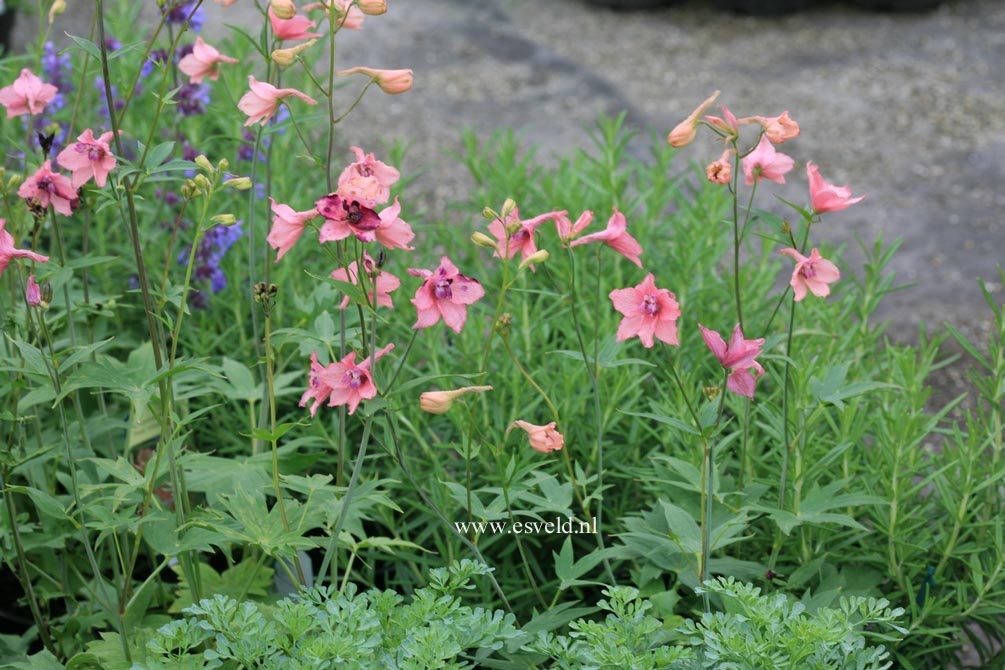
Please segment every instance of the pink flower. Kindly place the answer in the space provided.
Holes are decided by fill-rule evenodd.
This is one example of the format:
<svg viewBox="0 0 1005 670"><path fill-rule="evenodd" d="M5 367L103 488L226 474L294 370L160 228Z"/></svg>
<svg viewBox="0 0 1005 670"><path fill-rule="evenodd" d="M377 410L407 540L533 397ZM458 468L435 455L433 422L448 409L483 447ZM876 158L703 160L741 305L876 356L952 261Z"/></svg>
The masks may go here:
<svg viewBox="0 0 1005 670"><path fill-rule="evenodd" d="M718 160L711 163L706 167L706 173L707 179L711 182L721 184L729 184L732 177L732 161L731 157L734 152L734 149L726 149Z"/></svg>
<svg viewBox="0 0 1005 670"><path fill-rule="evenodd" d="M416 306L418 318L412 329L426 328L436 324L442 317L445 324L459 334L466 321L467 315L466 307L484 296L484 290L477 280L462 275L450 260L444 255L438 268L434 271L422 269L408 269L408 273L424 279L411 302Z"/></svg>
<svg viewBox="0 0 1005 670"><path fill-rule="evenodd" d="M791 279L790 284L793 289L795 302L801 301L806 295L808 290L818 297L825 297L829 295L830 289L829 285L840 278L840 273L838 269L832 262L821 257L817 248L812 249L809 259L793 248L779 249L779 253L793 258L796 262Z"/></svg>
<svg viewBox="0 0 1005 670"><path fill-rule="evenodd" d="M218 63L234 64L239 60L221 54L218 50L206 43L201 37L197 37L192 52L183 57L178 64L178 70L190 77L190 82L194 84L201 83L207 77L212 80L217 80L219 76Z"/></svg>
<svg viewBox="0 0 1005 670"><path fill-rule="evenodd" d="M304 11L311 11L317 9L323 9L327 12L334 10L334 16L332 20L337 30L343 28L360 31L365 18L364 12L354 4L354 0L327 0L324 2L317 2L304 6Z"/></svg>
<svg viewBox="0 0 1005 670"><path fill-rule="evenodd" d="M10 85L0 88L0 104L6 107L8 119L25 114L40 114L58 92L57 87L49 83L45 83L28 69L24 68L17 79Z"/></svg>
<svg viewBox="0 0 1005 670"><path fill-rule="evenodd" d="M315 100L295 89L290 88L278 89L267 82L258 82L253 76L249 75L249 86L251 90L243 95L238 104L238 108L249 117L243 125L248 126L257 122L264 126L276 112L281 100L292 95L311 105L318 104Z"/></svg>
<svg viewBox="0 0 1005 670"><path fill-rule="evenodd" d="M355 146L350 148L356 156L357 160L346 167L339 176L337 193L344 199L350 201L357 200L362 205L371 209L378 204L386 203L390 197L390 187L400 179L400 171L376 159L372 153L364 154L363 150Z"/></svg>
<svg viewBox="0 0 1005 670"><path fill-rule="evenodd" d="M735 138L739 133L739 125L749 122L749 118L738 120L732 112L725 106L719 106L723 113L723 118L709 115L704 118L713 126L721 131L728 138L730 137Z"/></svg>
<svg viewBox="0 0 1005 670"><path fill-rule="evenodd" d="M515 426L520 428L527 432L530 442L530 446L537 451L543 453L548 453L562 449L564 445L564 437L556 428L556 424L554 421L542 426L532 424L521 420L516 420L510 426L510 430Z"/></svg>
<svg viewBox="0 0 1005 670"><path fill-rule="evenodd" d="M373 275L376 268L376 263L369 253L364 250L362 264L364 272L369 278L367 283L371 288L367 295L371 305L393 308L393 304L390 293L400 287L400 280L391 273L380 271L373 279ZM348 267L348 271L344 268L338 268L331 273L332 279L359 285L358 268L358 261L353 261ZM349 296L345 296L340 305L340 309L345 309L350 301ZM373 289L377 290L375 298Z"/></svg>
<svg viewBox="0 0 1005 670"><path fill-rule="evenodd" d="M364 242L376 241L390 248L412 249L407 244L414 238L414 233L406 222L399 218L400 206L397 197L392 205L378 213L354 200L350 202L337 194L330 194L316 201L317 212L326 219L320 230L319 241L324 242L346 239L351 233Z"/></svg>
<svg viewBox="0 0 1005 670"><path fill-rule="evenodd" d="M784 175L792 169L794 162L790 156L777 152L767 136L762 136L758 146L750 153L741 160L745 176L745 183L749 186L762 179L767 179L781 184L785 183Z"/></svg>
<svg viewBox="0 0 1005 670"><path fill-rule="evenodd" d="M356 67L339 71L336 75L341 76L356 74L363 74L374 80L382 91L388 94L399 94L410 90L413 84L413 71L409 69L385 70L366 67Z"/></svg>
<svg viewBox="0 0 1005 670"><path fill-rule="evenodd" d="M784 111L781 115L774 117L752 117L752 119L763 126L765 130L765 134L772 143L779 144L796 137L800 134L800 129L797 122L789 117L788 111Z"/></svg>
<svg viewBox="0 0 1005 670"><path fill-rule="evenodd" d="M37 171L22 184L18 191L18 195L25 199L36 199L42 207L46 208L51 204L56 212L69 217L77 201L77 193L70 179L63 175L51 171L51 162L47 160Z"/></svg>
<svg viewBox="0 0 1005 670"><path fill-rule="evenodd" d="M349 415L353 414L362 400L375 398L378 390L372 380L371 371L372 362L379 359L394 348L394 344L390 344L358 364L355 361L356 352L351 352L340 361L324 366L318 363L316 353L311 355L310 385L301 398L300 406L305 407L309 398L314 400L310 410L313 417L323 400L328 397L328 407L348 405Z"/></svg>
<svg viewBox="0 0 1005 670"><path fill-rule="evenodd" d="M318 33L308 32L309 29L315 27L316 23L305 16L301 15L295 15L291 18L287 19L280 18L270 6L268 13L275 37L282 41L295 40L314 38L319 38L323 36Z"/></svg>
<svg viewBox="0 0 1005 670"><path fill-rule="evenodd" d="M501 252L505 253L507 258L513 258L517 253L521 253L521 260L525 261L538 252L534 238L536 230L543 222L555 218L556 212L551 212L526 220L520 220L518 208L514 206L504 221L496 217L488 226L488 230L498 241L497 250L493 255L501 258Z"/></svg>
<svg viewBox="0 0 1005 670"><path fill-rule="evenodd" d="M304 231L307 222L319 215L316 209L301 212L297 212L287 205L278 203L270 197L271 208L273 213L273 226L266 240L272 248L278 250L276 261L277 263L295 244Z"/></svg>
<svg viewBox="0 0 1005 670"><path fill-rule="evenodd" d="M639 337L644 347L651 348L654 344L654 337L670 345L679 345L676 322L682 313L673 293L666 289L659 289L655 286L653 274L649 273L640 284L633 288L618 289L610 292L609 296L616 310L624 316L619 326L616 339L620 342L635 336Z"/></svg>
<svg viewBox="0 0 1005 670"><path fill-rule="evenodd" d="M703 102L683 121L678 124L668 135L667 139L669 144L675 148L679 148L688 145L694 140L698 123L700 118L704 113L714 102L721 92L716 91L712 95Z"/></svg>
<svg viewBox="0 0 1005 670"><path fill-rule="evenodd" d="M36 280L34 274L30 274L26 286L25 295L26 305L33 307L41 305L41 289Z"/></svg>
<svg viewBox="0 0 1005 670"><path fill-rule="evenodd" d="M735 326L728 348L720 334L698 324L706 344L729 374L727 378L727 389L752 399L755 389L757 379L764 374L764 369L753 359L762 353L760 348L766 340L762 338L754 340L745 340L739 324Z"/></svg>
<svg viewBox="0 0 1005 670"><path fill-rule="evenodd" d="M570 220L566 211L557 212L553 213L557 232L560 239L565 244L577 237L583 229L591 223L594 215L592 211L586 210L580 216L574 223Z"/></svg>
<svg viewBox="0 0 1005 670"><path fill-rule="evenodd" d="M571 243L571 247L598 241L605 242L611 247L641 268L640 255L643 251L641 246L635 238L626 232L627 223L623 214L614 208L614 213L608 222L607 227L604 231L588 235L575 240Z"/></svg>
<svg viewBox="0 0 1005 670"><path fill-rule="evenodd" d="M50 258L29 250L17 249L14 245L14 239L12 235L5 230L6 220L0 217L0 276L6 270L10 262L16 258L27 258L40 263L46 263Z"/></svg>
<svg viewBox="0 0 1005 670"><path fill-rule="evenodd" d="M823 180L816 165L808 161L806 166L809 184L812 205L814 213L822 213L842 210L864 199L865 195L853 199L849 186L839 187L831 184Z"/></svg>
<svg viewBox="0 0 1005 670"><path fill-rule="evenodd" d="M435 391L425 392L420 395L420 409L426 412L436 414L442 414L448 411L451 407L453 402L457 397L473 392L483 392L492 390L493 386L469 386L447 391Z"/></svg>
<svg viewBox="0 0 1005 670"><path fill-rule="evenodd" d="M86 129L83 133L78 136L77 141L69 145L58 154L57 161L60 166L71 171L71 182L72 188L77 189L93 177L98 187L104 187L106 183L109 172L116 167L116 157L111 153L110 143L113 137L113 132L109 131L102 134L99 138L95 138L91 129Z"/></svg>
<svg viewBox="0 0 1005 670"><path fill-rule="evenodd" d="M408 250L414 249L407 245L415 236L408 223L399 217L401 208L397 196L392 205L381 210L379 214L380 224L374 232L377 242L391 249L398 248Z"/></svg>

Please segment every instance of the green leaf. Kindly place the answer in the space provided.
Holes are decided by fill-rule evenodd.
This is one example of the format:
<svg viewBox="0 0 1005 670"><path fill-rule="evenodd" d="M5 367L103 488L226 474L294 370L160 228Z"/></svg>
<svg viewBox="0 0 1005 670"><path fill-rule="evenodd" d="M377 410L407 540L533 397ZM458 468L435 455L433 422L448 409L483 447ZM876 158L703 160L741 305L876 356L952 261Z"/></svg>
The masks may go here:
<svg viewBox="0 0 1005 670"><path fill-rule="evenodd" d="M17 493L21 493L28 496L32 501L40 513L53 519L66 520L68 516L63 506L54 497L47 493L33 487L23 486L8 486L10 490Z"/></svg>
<svg viewBox="0 0 1005 670"><path fill-rule="evenodd" d="M93 42L85 38L72 35L66 33L69 38L79 47L88 54L100 61L101 59L101 52L97 45Z"/></svg>
<svg viewBox="0 0 1005 670"><path fill-rule="evenodd" d="M680 508L664 500L660 500L659 503L663 511L667 526L676 538L683 552L695 555L700 554L702 545L701 540L701 532L698 525L692 516Z"/></svg>
<svg viewBox="0 0 1005 670"><path fill-rule="evenodd" d="M631 416L653 420L664 424L672 426L689 434L696 435L700 435L699 431L688 423L676 418L658 414L637 412L629 412L618 410L622 413Z"/></svg>

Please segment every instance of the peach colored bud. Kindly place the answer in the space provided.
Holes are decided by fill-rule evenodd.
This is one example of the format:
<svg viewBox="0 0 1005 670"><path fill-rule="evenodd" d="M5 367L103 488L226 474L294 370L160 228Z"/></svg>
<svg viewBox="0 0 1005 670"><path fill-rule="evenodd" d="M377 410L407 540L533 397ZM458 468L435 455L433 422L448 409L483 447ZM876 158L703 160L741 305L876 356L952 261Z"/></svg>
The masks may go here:
<svg viewBox="0 0 1005 670"><path fill-rule="evenodd" d="M380 15L387 12L387 6L385 0L358 0L358 7L365 15Z"/></svg>
<svg viewBox="0 0 1005 670"><path fill-rule="evenodd" d="M696 129L700 118L719 96L720 92L717 90L694 110L687 118L676 126L668 135L667 139L669 144L674 147L679 148L690 144L694 139L696 135Z"/></svg>
<svg viewBox="0 0 1005 670"><path fill-rule="evenodd" d="M388 70L377 69L366 67L355 67L346 70L338 71L336 75L341 76L356 74L364 74L374 80L382 91L389 94L399 94L408 91L413 85L413 73L411 69Z"/></svg>
<svg viewBox="0 0 1005 670"><path fill-rule="evenodd" d="M728 184L732 176L732 164L731 157L733 150L728 148L718 160L709 164L706 168L706 176L710 182L721 184Z"/></svg>
<svg viewBox="0 0 1005 670"><path fill-rule="evenodd" d="M301 52L310 47L317 42L317 39L312 39L308 41L289 48L277 49L272 52L271 57L274 62L279 65L285 67L294 63L297 57Z"/></svg>
<svg viewBox="0 0 1005 670"><path fill-rule="evenodd" d="M422 393L420 396L420 408L424 411L435 414L442 414L448 411L451 407L454 399L469 392L483 392L492 390L493 386L469 386L450 391L435 391Z"/></svg>
<svg viewBox="0 0 1005 670"><path fill-rule="evenodd" d="M292 0L272 0L271 5L270 5L273 12L279 19L287 20L292 18L296 13L296 8Z"/></svg>

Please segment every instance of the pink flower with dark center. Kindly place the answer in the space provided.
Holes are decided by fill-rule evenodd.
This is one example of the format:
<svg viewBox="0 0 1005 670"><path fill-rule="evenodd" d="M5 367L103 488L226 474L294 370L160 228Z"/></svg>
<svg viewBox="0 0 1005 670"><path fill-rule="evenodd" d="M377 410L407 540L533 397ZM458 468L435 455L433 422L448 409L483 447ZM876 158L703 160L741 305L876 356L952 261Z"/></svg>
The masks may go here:
<svg viewBox="0 0 1005 670"><path fill-rule="evenodd" d="M390 197L390 187L399 180L400 174L398 170L376 159L372 153L364 154L363 150L355 146L350 149L355 153L357 161L347 166L339 176L337 192L343 199L350 201L356 200L366 207L372 209L377 205L386 203Z"/></svg>
<svg viewBox="0 0 1005 670"><path fill-rule="evenodd" d="M364 242L376 241L389 248L412 249L407 245L415 236L409 225L399 217L400 207L397 197L392 205L382 210L379 214L355 201L347 201L337 194L330 194L316 201L317 212L326 219L320 230L319 241L324 242L345 239L351 234Z"/></svg>
<svg viewBox="0 0 1005 670"><path fill-rule="evenodd" d="M44 263L48 261L49 257L24 249L17 249L14 244L15 240L11 234L5 230L6 220L0 217L0 276L6 270L12 260L16 258L26 258L40 263Z"/></svg>
<svg viewBox="0 0 1005 670"><path fill-rule="evenodd" d="M302 396L299 406L304 407L310 399L314 400L310 411L313 417L323 400L327 398L329 407L347 405L349 415L353 414L362 400L375 398L378 391L372 379L371 369L373 361L378 360L394 348L394 344L389 344L357 365L355 359L357 353L351 352L340 361L323 366L318 363L316 353L312 354L309 387Z"/></svg>
<svg viewBox="0 0 1005 670"><path fill-rule="evenodd" d="M272 248L278 250L276 263L294 246L305 229L306 223L319 215L317 209L300 212L295 211L287 205L278 203L270 196L271 209L273 213L273 226L266 240Z"/></svg>
<svg viewBox="0 0 1005 670"><path fill-rule="evenodd" d="M323 381L321 375L325 368L318 363L316 351L311 356L311 363L309 377L309 385L307 390L303 394L299 403L299 407L305 407L309 399L313 399L313 403L310 409L311 417L315 415L318 408L324 400L329 398L333 389Z"/></svg>
<svg viewBox="0 0 1005 670"><path fill-rule="evenodd" d="M217 80L219 76L219 63L226 63L230 64L237 63L237 59L223 55L216 49L204 41L201 37L197 37L191 53L187 54L178 63L178 70L190 77L190 83L199 84L207 77L212 80Z"/></svg>
<svg viewBox="0 0 1005 670"><path fill-rule="evenodd" d="M37 171L22 184L18 191L18 195L25 199L33 199L38 201L42 208L46 208L51 204L57 213L67 216L72 215L72 208L77 202L77 192L69 178L51 170L51 162L47 160Z"/></svg>
<svg viewBox="0 0 1005 670"><path fill-rule="evenodd" d="M283 41L316 38L323 37L318 33L309 32L309 29L315 27L316 23L305 16L301 15L295 15L291 18L287 19L283 19L276 15L275 11L270 7L268 11L268 15L276 38Z"/></svg>
<svg viewBox="0 0 1005 670"><path fill-rule="evenodd" d="M408 269L408 273L424 280L411 301L416 306L418 318L412 329L427 328L437 323L441 317L447 326L459 334L466 321L468 305L472 304L484 296L484 289L478 281L460 274L457 268L445 255L441 260L440 266L434 271L422 269Z"/></svg>
<svg viewBox="0 0 1005 670"><path fill-rule="evenodd" d="M840 279L840 273L838 269L832 262L821 257L817 248L812 249L809 259L793 248L779 249L779 253L793 258L796 262L790 282L796 302L801 301L806 295L808 291L819 297L827 297L830 292L830 284Z"/></svg>
<svg viewBox="0 0 1005 670"><path fill-rule="evenodd" d="M811 162L807 162L806 166L812 205L814 213L822 213L842 210L864 199L865 196L851 197L851 192L849 186L839 187L824 181L820 174L817 166Z"/></svg>
<svg viewBox="0 0 1005 670"><path fill-rule="evenodd" d="M259 122L263 127L276 112L281 101L287 97L297 97L311 106L318 103L304 93L292 88L279 89L269 83L257 81L253 76L249 75L249 83L250 91L244 94L238 103L238 108L249 117L243 125L248 126Z"/></svg>
<svg viewBox="0 0 1005 670"><path fill-rule="evenodd" d="M364 250L362 263L363 271L367 278L366 282L369 287L368 296L371 306L382 306L393 309L393 303L389 294L400 287L400 280L392 274L376 268L376 263L369 253ZM333 271L331 275L333 279L359 285L358 261L353 261L347 268L339 268ZM350 301L349 296L345 296L340 305L340 309L344 309L348 306ZM374 288L376 292L376 299L374 295Z"/></svg>
<svg viewBox="0 0 1005 670"><path fill-rule="evenodd" d="M48 103L52 101L58 92L57 86L42 81L28 69L24 68L12 84L0 89L0 102L6 109L8 119L25 114L40 114Z"/></svg>
<svg viewBox="0 0 1005 670"><path fill-rule="evenodd" d="M753 399L757 379L764 374L763 368L755 361L755 357L761 354L761 346L766 342L763 338L752 340L745 340L739 324L735 327L728 347L719 333L705 328L699 324L704 341L723 367L729 372L727 379L727 388L735 393Z"/></svg>
<svg viewBox="0 0 1005 670"><path fill-rule="evenodd" d="M69 145L60 152L57 157L57 163L64 168L71 171L71 185L75 189L80 187L93 177L98 187L104 187L106 183L109 172L116 167L116 157L111 153L110 143L113 138L113 133L109 131L102 134L99 138L95 138L91 129L86 129L75 142Z"/></svg>
<svg viewBox="0 0 1005 670"><path fill-rule="evenodd" d="M505 220L493 219L488 226L488 230L498 241L497 250L493 255L501 258L501 252L505 252L507 258L513 258L518 252L521 256L521 260L525 261L537 252L535 237L536 229L544 222L555 218L556 212L551 212L537 216L527 220L520 220L518 208L514 206Z"/></svg>
<svg viewBox="0 0 1005 670"><path fill-rule="evenodd" d="M673 293L666 289L659 289L655 286L653 274L649 273L641 283L633 288L618 289L610 292L609 296L616 310L624 316L619 326L616 338L619 342L638 336L644 347L651 348L654 344L654 338L671 345L679 345L676 323L681 314L680 306Z"/></svg>
<svg viewBox="0 0 1005 670"><path fill-rule="evenodd" d="M607 227L604 231L584 236L572 242L570 246L574 247L593 242L604 242L641 268L640 254L644 251L637 240L626 231L627 223L623 214L614 208L614 213L608 222Z"/></svg>
<svg viewBox="0 0 1005 670"><path fill-rule="evenodd" d="M530 446L537 451L543 453L550 453L562 449L564 445L564 436L556 428L556 424L554 421L542 426L537 425L521 420L517 420L510 425L510 429L517 426L527 432L530 442Z"/></svg>
<svg viewBox="0 0 1005 670"><path fill-rule="evenodd" d="M792 169L794 161L790 156L776 151L774 147L766 135L762 135L758 146L750 153L742 159L742 165L745 177L745 183L749 186L760 180L765 179L781 184L785 183L784 175Z"/></svg>

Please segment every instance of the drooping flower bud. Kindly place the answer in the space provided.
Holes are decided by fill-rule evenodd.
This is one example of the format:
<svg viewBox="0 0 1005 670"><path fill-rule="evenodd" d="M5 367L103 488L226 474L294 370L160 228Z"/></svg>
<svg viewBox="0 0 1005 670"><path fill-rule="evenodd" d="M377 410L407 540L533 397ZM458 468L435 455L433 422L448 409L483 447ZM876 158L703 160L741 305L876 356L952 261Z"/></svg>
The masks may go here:
<svg viewBox="0 0 1005 670"><path fill-rule="evenodd" d="M28 306L33 307L39 306L41 303L41 290L35 279L35 275L31 274L28 278L25 291L25 299Z"/></svg>
<svg viewBox="0 0 1005 670"><path fill-rule="evenodd" d="M386 0L358 0L358 7L365 15L380 15L387 12Z"/></svg>
<svg viewBox="0 0 1005 670"><path fill-rule="evenodd" d="M292 18L296 13L296 8L292 0L272 0L270 6L273 13L280 19L287 20Z"/></svg>

